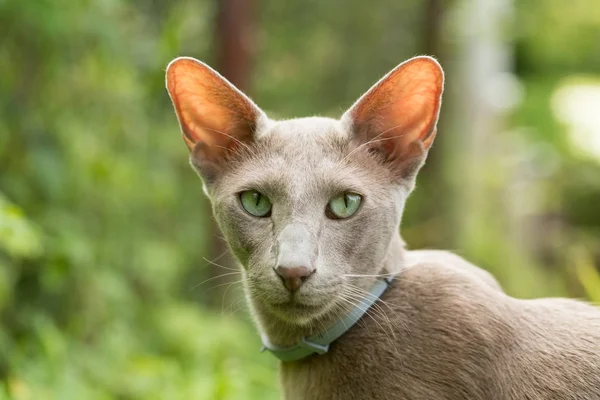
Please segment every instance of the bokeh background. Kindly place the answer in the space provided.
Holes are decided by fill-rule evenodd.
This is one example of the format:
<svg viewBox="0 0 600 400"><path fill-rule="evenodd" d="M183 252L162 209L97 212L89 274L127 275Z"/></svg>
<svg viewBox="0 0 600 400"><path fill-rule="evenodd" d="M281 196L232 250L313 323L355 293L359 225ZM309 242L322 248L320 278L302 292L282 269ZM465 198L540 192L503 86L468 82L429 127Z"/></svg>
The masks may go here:
<svg viewBox="0 0 600 400"><path fill-rule="evenodd" d="M164 85L164 66L177 55L199 57L221 71L273 116L282 118L320 114L336 117L385 72L415 54L434 54L447 70L447 85L438 138L406 211L402 234L412 248L449 248L494 273L510 294L520 297L567 296L600 301L600 4L597 0L385 0L379 1L257 0L0 0L0 399L278 399L275 360L258 352L260 344L244 306L237 274L226 275L232 267L197 178L187 164L187 155Z"/></svg>

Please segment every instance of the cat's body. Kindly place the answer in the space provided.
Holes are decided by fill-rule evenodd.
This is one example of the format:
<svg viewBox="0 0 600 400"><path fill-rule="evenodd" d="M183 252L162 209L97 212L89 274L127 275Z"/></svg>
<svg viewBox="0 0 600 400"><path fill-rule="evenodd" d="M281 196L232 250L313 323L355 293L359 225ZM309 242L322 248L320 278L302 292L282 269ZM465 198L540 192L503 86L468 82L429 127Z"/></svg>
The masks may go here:
<svg viewBox="0 0 600 400"><path fill-rule="evenodd" d="M284 121L271 121L254 103L206 65L189 58L176 59L167 69L167 84L194 167L203 180L217 220L240 264L247 298L264 342L277 347L288 347L335 324L347 311L364 308L367 293L380 278L393 274L397 276L378 302L345 334L332 344L328 353L282 364L282 385L286 400L314 399L499 400L600 399L600 310L584 303L565 299L517 300L506 295L491 275L453 254L436 251L406 252L398 232L404 205L435 136L443 86L442 68L431 58L417 57L397 67L368 91L340 119L306 118Z"/></svg>
<svg viewBox="0 0 600 400"><path fill-rule="evenodd" d="M312 356L298 362L282 363L281 380L286 400L409 399L438 400L575 400L600 399L600 317L590 318L597 311L585 303L564 299L522 300L512 298L503 293L487 274L450 253L419 252L419 263L410 263L382 297L380 305L386 316L376 312L364 317L357 326L333 344L328 354Z"/></svg>

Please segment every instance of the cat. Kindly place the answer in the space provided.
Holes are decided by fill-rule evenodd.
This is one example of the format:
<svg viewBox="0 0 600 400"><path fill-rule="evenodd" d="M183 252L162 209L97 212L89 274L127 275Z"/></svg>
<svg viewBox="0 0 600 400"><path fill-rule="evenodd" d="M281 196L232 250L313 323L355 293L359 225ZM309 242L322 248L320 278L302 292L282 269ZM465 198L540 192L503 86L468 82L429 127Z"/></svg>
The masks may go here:
<svg viewBox="0 0 600 400"><path fill-rule="evenodd" d="M408 251L398 233L405 202L415 185L415 178L435 138L445 76L437 60L421 55L399 65L368 90L339 120L315 117L276 121L268 118L250 99L207 65L192 58L177 58L168 65L166 82L194 170L200 175L215 217L241 267L244 289L256 326L268 348L285 349L330 329L352 310L366 311L360 320L322 351L294 361L281 361L280 377L285 400L306 399L414 399L435 400L600 399L600 311L587 303L566 299L519 300L508 296L489 273L450 253L439 251ZM386 289L367 311L369 293L385 278Z"/></svg>

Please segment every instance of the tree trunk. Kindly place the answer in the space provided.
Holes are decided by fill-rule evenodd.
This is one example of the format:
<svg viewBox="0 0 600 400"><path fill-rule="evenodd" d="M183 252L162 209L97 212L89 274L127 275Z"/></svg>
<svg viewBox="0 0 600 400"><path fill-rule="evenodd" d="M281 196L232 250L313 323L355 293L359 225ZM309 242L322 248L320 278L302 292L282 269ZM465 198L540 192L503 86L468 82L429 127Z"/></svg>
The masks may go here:
<svg viewBox="0 0 600 400"><path fill-rule="evenodd" d="M254 16L255 6L255 0L218 0L218 5L215 34L216 68L221 74L238 88L246 93L250 90L251 71L254 54L254 42L256 34L256 29ZM230 272L227 268L235 268L235 263L215 221L212 218L212 232L210 260L223 266L223 268L211 263L209 273L209 278L217 277ZM215 288L208 293L208 304L216 308L227 308L232 299L225 297L232 292L240 292L233 289L233 282L240 280L239 276L233 275L229 275L214 280L215 284L207 286ZM232 291L228 289L232 283Z"/></svg>

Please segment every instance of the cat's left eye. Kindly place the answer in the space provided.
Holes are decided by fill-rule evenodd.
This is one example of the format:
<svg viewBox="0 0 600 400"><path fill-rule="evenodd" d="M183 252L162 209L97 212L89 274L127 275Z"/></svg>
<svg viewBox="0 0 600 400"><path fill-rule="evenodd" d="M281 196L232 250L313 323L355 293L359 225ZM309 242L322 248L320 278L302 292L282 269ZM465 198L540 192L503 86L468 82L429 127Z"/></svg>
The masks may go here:
<svg viewBox="0 0 600 400"><path fill-rule="evenodd" d="M249 190L240 193L240 201L243 208L250 214L256 217L266 217L270 216L272 205L268 197L259 192L255 190Z"/></svg>
<svg viewBox="0 0 600 400"><path fill-rule="evenodd" d="M328 202L326 213L327 217L334 219L343 219L348 218L353 215L357 212L361 204L362 200L362 196L355 193L347 192L337 196Z"/></svg>

